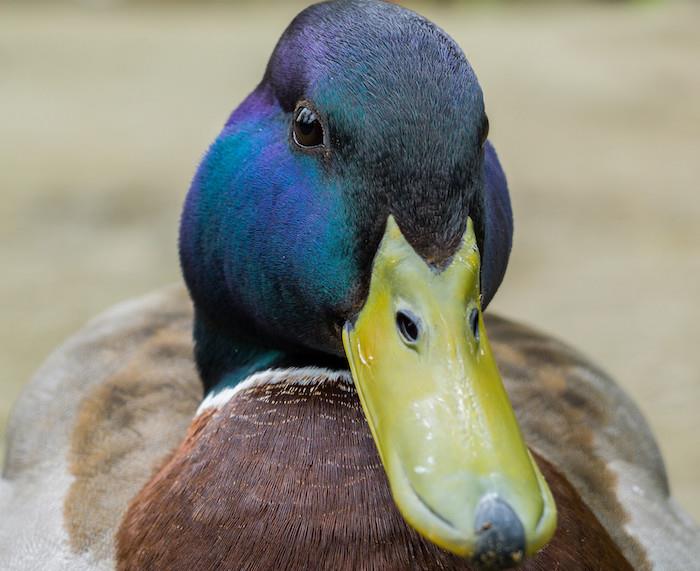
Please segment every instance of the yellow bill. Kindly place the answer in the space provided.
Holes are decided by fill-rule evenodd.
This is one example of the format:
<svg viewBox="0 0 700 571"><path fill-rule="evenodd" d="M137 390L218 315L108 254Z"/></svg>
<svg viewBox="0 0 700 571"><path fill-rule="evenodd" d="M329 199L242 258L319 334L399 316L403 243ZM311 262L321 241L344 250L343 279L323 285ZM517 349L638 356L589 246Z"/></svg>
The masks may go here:
<svg viewBox="0 0 700 571"><path fill-rule="evenodd" d="M544 547L556 528L556 509L551 492L525 444L489 346L481 314L479 282L480 260L471 218L468 222L462 246L445 269L438 271L426 264L405 239L391 215L373 266L369 295L356 321L345 324L343 342L355 384L396 503L405 520L430 541L447 550L487 566L502 567L514 564Z"/></svg>

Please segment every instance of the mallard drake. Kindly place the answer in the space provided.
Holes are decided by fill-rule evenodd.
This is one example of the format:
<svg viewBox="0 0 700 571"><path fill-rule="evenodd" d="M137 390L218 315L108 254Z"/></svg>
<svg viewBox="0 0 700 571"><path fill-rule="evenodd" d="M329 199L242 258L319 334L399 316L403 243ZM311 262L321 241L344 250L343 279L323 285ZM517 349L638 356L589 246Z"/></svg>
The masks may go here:
<svg viewBox="0 0 700 571"><path fill-rule="evenodd" d="M232 114L200 165L186 200L180 231L181 262L188 293L177 287L119 306L89 325L49 359L26 390L13 415L0 494L0 562L3 569L430 569L504 568L520 564L526 569L691 569L700 561L700 533L670 499L663 463L651 433L636 407L598 368L567 346L522 326L483 313L504 278L513 232L507 183L489 136L482 94L473 71L459 47L435 25L405 9L375 0L321 3L302 12L282 35L260 84Z"/></svg>

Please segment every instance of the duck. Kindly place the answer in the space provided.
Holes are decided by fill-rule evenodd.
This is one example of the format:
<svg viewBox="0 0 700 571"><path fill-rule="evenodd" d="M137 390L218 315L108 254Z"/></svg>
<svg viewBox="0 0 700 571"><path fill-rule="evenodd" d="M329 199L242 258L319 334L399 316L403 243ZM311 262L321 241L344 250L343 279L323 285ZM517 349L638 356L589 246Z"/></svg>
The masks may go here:
<svg viewBox="0 0 700 571"><path fill-rule="evenodd" d="M420 569L694 569L700 560L700 529L672 499L659 447L636 405L598 366L561 341L485 311L504 279L513 239L513 220L506 177L490 140L482 90L461 48L435 24L402 6L376 0L333 0L306 8L290 23L273 51L261 82L233 112L202 160L187 195L180 224L179 247L184 283L118 305L93 321L54 352L36 374L13 409L0 488L0 568L9 570Z"/></svg>

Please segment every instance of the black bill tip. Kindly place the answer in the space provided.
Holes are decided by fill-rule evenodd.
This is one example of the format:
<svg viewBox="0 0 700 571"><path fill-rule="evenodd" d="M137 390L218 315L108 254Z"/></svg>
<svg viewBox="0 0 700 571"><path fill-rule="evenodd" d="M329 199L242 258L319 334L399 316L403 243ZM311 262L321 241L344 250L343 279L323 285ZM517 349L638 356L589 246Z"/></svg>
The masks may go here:
<svg viewBox="0 0 700 571"><path fill-rule="evenodd" d="M511 568L522 563L525 555L525 535L523 525L514 511L508 503L495 495L488 495L481 500L478 506L475 521L475 526L477 538L475 553L472 560L479 569L488 570L498 570Z"/></svg>

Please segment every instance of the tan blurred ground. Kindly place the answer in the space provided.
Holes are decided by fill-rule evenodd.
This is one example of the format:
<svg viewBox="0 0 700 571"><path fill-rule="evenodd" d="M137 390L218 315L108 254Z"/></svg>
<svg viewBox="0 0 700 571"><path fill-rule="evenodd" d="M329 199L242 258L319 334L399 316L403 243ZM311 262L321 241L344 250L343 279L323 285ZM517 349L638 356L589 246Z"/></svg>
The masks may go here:
<svg viewBox="0 0 700 571"><path fill-rule="evenodd" d="M518 231L511 268L494 308L565 338L601 363L633 394L658 434L678 500L700 519L700 255L700 33L700 8L689 5L632 5L617 6L425 8L425 12L449 31L466 50L484 86L494 139L510 179ZM92 9L0 7L0 244L2 315L0 338L0 427L22 384L53 347L95 313L120 300L177 280L176 229L180 205L197 161L233 107L259 79L273 43L299 6L287 3L271 6Z"/></svg>

